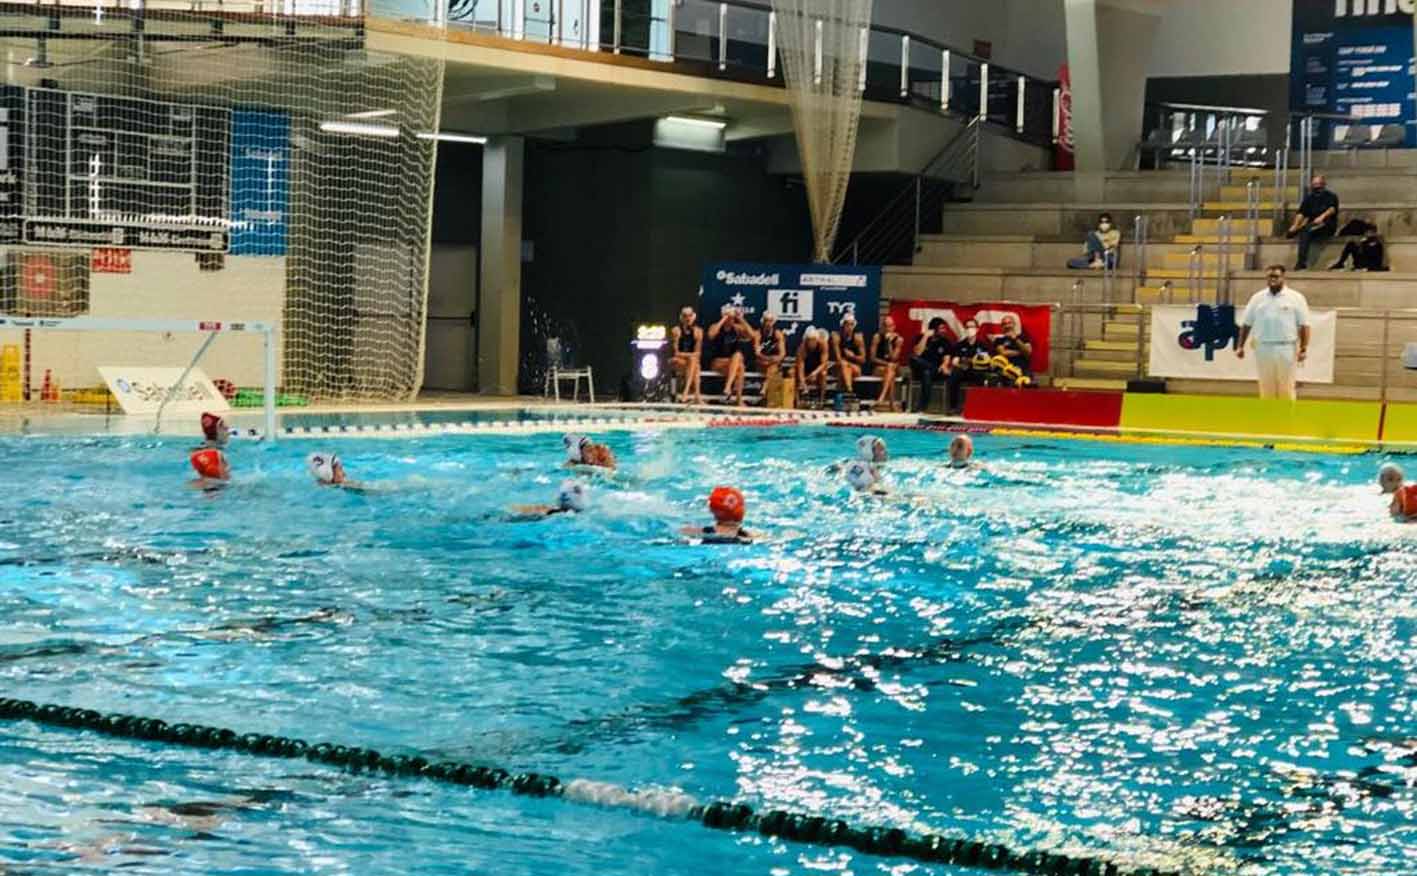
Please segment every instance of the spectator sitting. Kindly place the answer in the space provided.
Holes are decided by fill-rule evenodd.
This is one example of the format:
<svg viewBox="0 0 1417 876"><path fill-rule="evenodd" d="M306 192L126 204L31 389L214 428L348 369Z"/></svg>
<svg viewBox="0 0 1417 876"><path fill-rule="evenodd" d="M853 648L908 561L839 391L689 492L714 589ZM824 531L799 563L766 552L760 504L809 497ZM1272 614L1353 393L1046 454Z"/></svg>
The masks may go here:
<svg viewBox="0 0 1417 876"><path fill-rule="evenodd" d="M697 316L693 307L686 306L681 309L679 323L671 331L672 352L671 367L674 373L682 376L685 382L677 400L686 403L690 400L691 390L696 403L702 405L700 374L703 337L703 330L695 324Z"/></svg>
<svg viewBox="0 0 1417 876"><path fill-rule="evenodd" d="M769 313L762 317L757 335L755 354L755 365L757 370L767 376L772 376L777 373L786 355L786 343L783 331L776 326L776 317Z"/></svg>
<svg viewBox="0 0 1417 876"><path fill-rule="evenodd" d="M947 414L957 414L962 408L962 387L967 384L982 384L989 373L993 356L988 341L979 334L979 327L976 319L971 318L965 322L964 335L954 347L951 355L953 360L947 378Z"/></svg>
<svg viewBox="0 0 1417 876"><path fill-rule="evenodd" d="M1295 270L1307 270L1310 246L1315 241L1320 241L1334 236L1338 227L1339 198L1326 187L1326 177L1316 174L1311 181L1311 191L1303 200L1287 232L1286 237L1298 237L1298 250Z"/></svg>
<svg viewBox="0 0 1417 876"><path fill-rule="evenodd" d="M881 329L873 336L869 350L869 359L872 374L881 378L883 386L876 402L877 406L886 405L893 411L895 407L895 383L903 339L896 331L896 326L892 317L888 315L884 318Z"/></svg>
<svg viewBox="0 0 1417 876"><path fill-rule="evenodd" d="M744 351L752 349L755 345L754 332L743 317L743 310L733 305L724 305L721 311L721 319L708 329L707 336L711 351L710 368L724 377L723 393L725 400L731 395L735 397L735 404L742 406L746 368Z"/></svg>
<svg viewBox="0 0 1417 876"><path fill-rule="evenodd" d="M915 346L910 365L913 377L921 386L921 393L914 412L922 413L928 405L935 380L949 376L954 345L948 334L945 320L936 316L928 323L928 331L922 334Z"/></svg>
<svg viewBox="0 0 1417 876"><path fill-rule="evenodd" d="M1330 270L1345 270L1347 260L1352 257L1354 270L1379 272L1388 270L1384 263L1384 246L1376 225L1371 223L1365 223L1363 235L1358 241L1350 241L1346 243L1341 256L1330 268Z"/></svg>
<svg viewBox="0 0 1417 876"><path fill-rule="evenodd" d="M1104 268L1112 269L1117 267L1121 233L1113 224L1110 214L1104 213L1099 216L1096 230L1088 232L1085 242L1085 255L1069 260L1068 265L1069 269L1089 269L1100 270Z"/></svg>
<svg viewBox="0 0 1417 876"><path fill-rule="evenodd" d="M831 334L832 357L838 369L839 378L846 393L854 395L854 380L861 376L866 363L866 347L862 335L857 329L857 322L854 314L848 313L842 317L839 331Z"/></svg>
<svg viewBox="0 0 1417 876"><path fill-rule="evenodd" d="M992 339L993 352L997 356L1001 356L1025 375L1031 374L1030 362L1033 350L1033 342L1026 332L1021 330L1016 316L1006 313L1001 320L1001 333Z"/></svg>

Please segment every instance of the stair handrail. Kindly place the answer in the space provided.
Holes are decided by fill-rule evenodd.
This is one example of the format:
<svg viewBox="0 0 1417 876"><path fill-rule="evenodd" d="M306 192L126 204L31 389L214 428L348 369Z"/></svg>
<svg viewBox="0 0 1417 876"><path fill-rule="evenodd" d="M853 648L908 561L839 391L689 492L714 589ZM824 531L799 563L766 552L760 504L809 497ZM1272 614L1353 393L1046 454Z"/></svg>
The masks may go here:
<svg viewBox="0 0 1417 876"><path fill-rule="evenodd" d="M1190 152L1189 179L1189 218L1193 221L1197 218L1202 198L1203 180L1203 150L1201 144L1193 142Z"/></svg>
<svg viewBox="0 0 1417 876"><path fill-rule="evenodd" d="M1275 222L1282 222L1284 218L1284 209L1288 182L1289 160L1290 151L1287 145L1277 150L1275 160L1274 196L1275 200L1273 211Z"/></svg>
<svg viewBox="0 0 1417 876"><path fill-rule="evenodd" d="M1134 243L1137 253L1133 273L1133 296L1135 300L1137 290L1145 284L1149 242L1149 220L1145 214L1137 214L1134 221Z"/></svg>
<svg viewBox="0 0 1417 876"><path fill-rule="evenodd" d="M1230 220L1227 214L1221 217L1219 224L1221 245L1220 260L1218 266L1218 276L1216 303L1228 303L1229 295L1229 271L1230 245L1232 238Z"/></svg>
<svg viewBox="0 0 1417 876"><path fill-rule="evenodd" d="M980 183L980 157L983 116L978 115L936 152L912 178L852 240L839 249L831 263L838 264L850 257L852 264L861 264L864 252L867 262L874 261L869 257L878 253L889 255L893 248L907 233L913 237L913 252L919 249L921 218L927 206L943 188L956 182L967 182L976 190ZM914 220L906 226L900 221L898 213L910 204ZM964 166L963 174L951 174L962 162Z"/></svg>
<svg viewBox="0 0 1417 876"><path fill-rule="evenodd" d="M1199 285L1203 268L1203 244L1196 244L1190 252L1188 260L1188 285L1192 304L1198 303L1200 298L1200 289Z"/></svg>
<svg viewBox="0 0 1417 876"><path fill-rule="evenodd" d="M1256 179L1251 179L1247 184L1247 200L1245 230L1245 243L1241 268L1247 270L1254 269L1258 254L1258 233L1260 217L1260 197L1258 185Z"/></svg>

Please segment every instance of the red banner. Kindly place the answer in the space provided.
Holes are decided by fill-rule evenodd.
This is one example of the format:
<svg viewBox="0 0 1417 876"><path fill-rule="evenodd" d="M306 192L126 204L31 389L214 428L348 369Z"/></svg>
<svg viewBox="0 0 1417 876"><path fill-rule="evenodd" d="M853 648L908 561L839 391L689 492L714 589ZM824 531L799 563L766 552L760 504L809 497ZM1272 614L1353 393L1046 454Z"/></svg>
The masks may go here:
<svg viewBox="0 0 1417 876"><path fill-rule="evenodd" d="M94 248L92 255L91 264L93 273L131 273L131 250L124 248Z"/></svg>
<svg viewBox="0 0 1417 876"><path fill-rule="evenodd" d="M1055 121L1055 158L1054 171L1072 171L1075 167L1075 161L1072 122L1072 98L1069 67L1066 63L1059 68L1059 92L1057 114Z"/></svg>
<svg viewBox="0 0 1417 876"><path fill-rule="evenodd" d="M939 317L944 319L950 336L957 341L962 334L964 322L971 318L978 320L981 334L991 338L1002 333L1001 321L1005 315L1013 315L1033 345L1029 369L1035 373L1047 373L1049 366L1052 309L1049 305L1023 305L1012 303L987 303L959 304L935 301L907 301L891 300L889 313L895 321L898 333L903 337L906 351L913 350L915 342L932 318Z"/></svg>

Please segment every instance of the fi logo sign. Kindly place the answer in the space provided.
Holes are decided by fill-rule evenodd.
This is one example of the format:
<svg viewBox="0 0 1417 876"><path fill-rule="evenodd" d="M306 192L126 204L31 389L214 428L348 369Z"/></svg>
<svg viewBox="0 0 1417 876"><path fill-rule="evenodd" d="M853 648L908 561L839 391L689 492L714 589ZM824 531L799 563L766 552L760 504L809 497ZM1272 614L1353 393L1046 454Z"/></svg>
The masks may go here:
<svg viewBox="0 0 1417 876"><path fill-rule="evenodd" d="M813 318L813 290L805 289L775 289L767 291L767 312L782 322L811 322Z"/></svg>

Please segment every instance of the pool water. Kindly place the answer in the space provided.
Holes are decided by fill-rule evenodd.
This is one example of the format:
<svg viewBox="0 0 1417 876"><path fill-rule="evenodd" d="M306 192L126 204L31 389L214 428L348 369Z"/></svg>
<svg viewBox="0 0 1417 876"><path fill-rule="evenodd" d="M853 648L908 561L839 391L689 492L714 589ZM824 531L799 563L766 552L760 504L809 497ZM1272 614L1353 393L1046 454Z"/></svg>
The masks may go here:
<svg viewBox="0 0 1417 876"><path fill-rule="evenodd" d="M595 480L588 513L517 523L509 505L552 501L564 472L558 434L241 445L232 451L236 484L215 495L187 489L186 443L153 439L0 439L0 695L75 705L617 783L1008 843L1014 847L1079 848L1198 873L1401 873L1413 857L1417 730L1413 701L1416 531L1389 522L1373 480L1380 458L978 437L978 470L942 467L947 434L889 432L891 498L852 497L832 469L862 434L846 428L607 432L624 473ZM0 872L272 873L765 874L956 872L571 803L343 772L307 763L168 747L0 722ZM704 521L704 496L718 483L741 485L763 544L731 548L683 544L678 527ZM301 460L316 447L337 449L365 495L312 486Z"/></svg>

